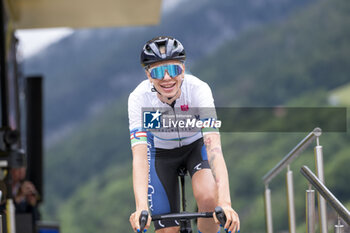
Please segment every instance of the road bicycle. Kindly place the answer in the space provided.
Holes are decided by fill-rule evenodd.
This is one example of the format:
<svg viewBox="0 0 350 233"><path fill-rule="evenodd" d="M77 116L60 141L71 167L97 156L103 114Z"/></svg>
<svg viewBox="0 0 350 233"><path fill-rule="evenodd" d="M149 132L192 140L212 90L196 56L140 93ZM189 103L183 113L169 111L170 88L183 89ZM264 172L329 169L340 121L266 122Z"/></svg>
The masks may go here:
<svg viewBox="0 0 350 233"><path fill-rule="evenodd" d="M201 212L191 213L186 211L185 187L185 177L188 173L185 168L181 168L178 172L179 178L180 176L181 185L182 203L182 207L183 211L179 213L173 213L161 215L152 215L152 221L167 220L177 220L180 226L179 233L192 233L191 219L206 218L213 218L213 212ZM224 212L222 208L218 206L215 209L216 216L222 226L224 226L226 222L226 217ZM143 232L148 219L148 211L144 210L141 213L139 221L140 221L140 232ZM228 233L227 229L225 233Z"/></svg>

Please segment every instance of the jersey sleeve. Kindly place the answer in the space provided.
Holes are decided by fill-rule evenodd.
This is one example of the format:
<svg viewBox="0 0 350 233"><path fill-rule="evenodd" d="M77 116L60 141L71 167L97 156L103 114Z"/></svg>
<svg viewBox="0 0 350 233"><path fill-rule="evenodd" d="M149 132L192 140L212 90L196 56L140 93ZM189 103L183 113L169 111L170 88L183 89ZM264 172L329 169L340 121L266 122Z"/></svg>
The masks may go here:
<svg viewBox="0 0 350 233"><path fill-rule="evenodd" d="M208 133L219 133L219 128L216 127L216 124L212 124L213 121L214 123L217 119L218 121L213 97L212 92L208 84L204 82L203 81L203 86L202 84L199 88L195 88L194 92L196 100L196 106L200 107L199 108L200 116L200 120L204 121L208 121L210 122L209 126L203 127L202 130L202 134L204 135Z"/></svg>
<svg viewBox="0 0 350 233"><path fill-rule="evenodd" d="M142 130L142 107L141 102L133 92L129 96L128 103L128 107L129 127L130 133L131 147L132 147L138 144L147 144L147 132Z"/></svg>

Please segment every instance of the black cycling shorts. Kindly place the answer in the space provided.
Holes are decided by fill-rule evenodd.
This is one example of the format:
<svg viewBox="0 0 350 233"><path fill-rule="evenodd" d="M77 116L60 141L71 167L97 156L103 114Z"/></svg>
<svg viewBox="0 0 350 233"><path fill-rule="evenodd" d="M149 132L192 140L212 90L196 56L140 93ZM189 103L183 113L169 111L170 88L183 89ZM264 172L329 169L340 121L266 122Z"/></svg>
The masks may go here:
<svg viewBox="0 0 350 233"><path fill-rule="evenodd" d="M192 177L194 173L202 169L210 169L207 157L206 149L202 137L194 142L188 145L173 149L161 149L152 147L153 143L148 140L148 158L150 166L150 170L148 192L148 201L149 207L153 215L172 213L176 213L180 212L180 195L178 174L178 170L183 167L187 169ZM162 220L154 222L155 230L173 226L179 226L179 223L175 220Z"/></svg>

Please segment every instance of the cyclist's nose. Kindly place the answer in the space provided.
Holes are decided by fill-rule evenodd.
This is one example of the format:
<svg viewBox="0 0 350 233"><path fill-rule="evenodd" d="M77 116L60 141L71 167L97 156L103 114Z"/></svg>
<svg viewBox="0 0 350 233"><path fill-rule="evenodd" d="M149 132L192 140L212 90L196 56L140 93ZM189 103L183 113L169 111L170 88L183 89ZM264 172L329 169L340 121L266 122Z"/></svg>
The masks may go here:
<svg viewBox="0 0 350 233"><path fill-rule="evenodd" d="M166 69L163 80L166 80L171 79L171 78L167 70Z"/></svg>

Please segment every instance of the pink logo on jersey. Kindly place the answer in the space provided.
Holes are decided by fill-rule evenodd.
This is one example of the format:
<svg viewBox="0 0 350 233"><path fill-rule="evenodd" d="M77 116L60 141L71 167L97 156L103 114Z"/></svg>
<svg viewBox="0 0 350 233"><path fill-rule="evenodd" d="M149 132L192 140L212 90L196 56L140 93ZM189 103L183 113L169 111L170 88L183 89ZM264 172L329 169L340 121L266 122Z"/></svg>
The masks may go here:
<svg viewBox="0 0 350 233"><path fill-rule="evenodd" d="M184 104L186 105L181 105L181 111L188 111L189 109L188 105Z"/></svg>

